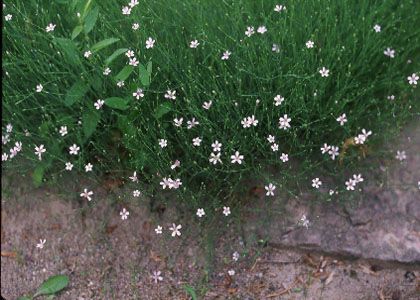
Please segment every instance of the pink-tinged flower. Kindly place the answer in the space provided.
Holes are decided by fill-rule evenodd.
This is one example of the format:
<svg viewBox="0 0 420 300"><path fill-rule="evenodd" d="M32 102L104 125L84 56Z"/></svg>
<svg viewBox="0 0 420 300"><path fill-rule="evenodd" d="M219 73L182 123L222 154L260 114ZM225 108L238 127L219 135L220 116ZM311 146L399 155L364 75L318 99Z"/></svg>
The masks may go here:
<svg viewBox="0 0 420 300"><path fill-rule="evenodd" d="M89 191L85 188L83 192L80 195L80 197L85 198L89 201L93 200L92 199L91 196L93 195L93 191Z"/></svg>
<svg viewBox="0 0 420 300"><path fill-rule="evenodd" d="M77 155L79 150L80 150L80 146L79 148L76 144L73 144L73 145L69 147L69 154L72 155Z"/></svg>
<svg viewBox="0 0 420 300"><path fill-rule="evenodd" d="M173 232L171 234L172 237L181 236L181 234L180 230L182 227L182 225L177 225L173 223L172 225L173 226L168 229Z"/></svg>
<svg viewBox="0 0 420 300"><path fill-rule="evenodd" d="M242 161L244 158L243 154L242 156L237 150L234 155L231 155L231 161L232 165L234 163L242 164Z"/></svg>
<svg viewBox="0 0 420 300"><path fill-rule="evenodd" d="M229 216L231 214L230 207L223 207L223 213L225 216Z"/></svg>
<svg viewBox="0 0 420 300"><path fill-rule="evenodd" d="M419 76L415 73L411 74L413 75L407 77L407 81L408 80L410 85L417 85L417 81L419 80Z"/></svg>
<svg viewBox="0 0 420 300"><path fill-rule="evenodd" d="M164 280L163 279L163 277L161 275L161 271L154 271L152 276L151 277L156 284L160 281Z"/></svg>
<svg viewBox="0 0 420 300"><path fill-rule="evenodd" d="M122 208L124 209L120 212L120 215L122 220L126 220L127 219L129 215L129 211L126 210L126 208Z"/></svg>
<svg viewBox="0 0 420 300"><path fill-rule="evenodd" d="M38 156L39 160L42 160L42 154L46 152L46 148L45 150L44 145L39 145L41 146L35 146L35 154ZM20 151L15 151L18 152Z"/></svg>
<svg viewBox="0 0 420 300"><path fill-rule="evenodd" d="M268 186L265 186L265 190L267 191L266 194L266 196L274 196L274 191L276 188L276 186L271 183L270 182Z"/></svg>

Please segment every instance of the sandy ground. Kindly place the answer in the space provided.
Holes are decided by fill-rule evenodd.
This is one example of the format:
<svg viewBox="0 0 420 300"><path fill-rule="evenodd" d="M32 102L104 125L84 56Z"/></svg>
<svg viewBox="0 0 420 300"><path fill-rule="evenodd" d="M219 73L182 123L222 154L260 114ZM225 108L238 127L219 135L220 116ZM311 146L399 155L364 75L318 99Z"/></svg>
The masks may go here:
<svg viewBox="0 0 420 300"><path fill-rule="evenodd" d="M33 189L24 184L16 189L15 182L26 182L20 178L6 179L2 182L1 273L1 295L7 299L15 299L34 290L48 276L60 273L70 275L70 286L55 299L191 299L185 289L186 285L193 287L199 299L341 299L420 299L420 272L413 266L395 265L387 266L343 258L304 252L296 249L275 249L265 242L257 240L253 241L240 235L241 229L233 217L229 222L214 221L210 226L203 226L188 216L181 216L176 208L166 207L163 211L151 212L145 200L129 203L130 217L125 222L118 217L123 203L115 200L116 195L104 190L95 194L95 200L90 203L85 202L79 203L67 195L61 195L48 188ZM183 224L183 228L195 228L191 230L184 230L181 237L172 238L167 230L174 220ZM163 281L155 283L151 277L152 271L161 270ZM156 235L154 229L158 223L164 227L164 234ZM47 240L44 249L35 248L40 238ZM234 262L232 255L236 250L239 254L239 260ZM228 275L228 270L235 270L235 275Z"/></svg>

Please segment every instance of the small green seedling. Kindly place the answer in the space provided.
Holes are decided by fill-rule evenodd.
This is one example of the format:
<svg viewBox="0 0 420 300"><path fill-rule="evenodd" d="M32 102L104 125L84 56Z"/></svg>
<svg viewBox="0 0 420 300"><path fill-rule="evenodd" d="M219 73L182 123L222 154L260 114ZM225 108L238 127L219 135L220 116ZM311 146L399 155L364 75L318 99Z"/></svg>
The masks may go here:
<svg viewBox="0 0 420 300"><path fill-rule="evenodd" d="M64 275L56 275L49 277L47 280L42 283L33 296L23 296L18 298L18 300L30 300L34 299L39 296L44 295L48 295L48 299L53 299L57 293L64 289L68 284L69 280L68 276Z"/></svg>

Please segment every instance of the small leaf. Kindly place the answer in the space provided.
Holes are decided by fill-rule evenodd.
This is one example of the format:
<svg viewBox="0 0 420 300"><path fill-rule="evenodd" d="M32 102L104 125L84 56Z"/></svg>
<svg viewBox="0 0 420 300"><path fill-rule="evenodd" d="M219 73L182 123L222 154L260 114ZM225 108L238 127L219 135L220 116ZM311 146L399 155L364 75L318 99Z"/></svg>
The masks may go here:
<svg viewBox="0 0 420 300"><path fill-rule="evenodd" d="M83 29L83 26L81 25L77 25L79 26L76 26L73 30L71 37L72 41L73 40L80 34Z"/></svg>
<svg viewBox="0 0 420 300"><path fill-rule="evenodd" d="M195 291L194 288L188 285L184 285L183 287L186 292L191 296L192 300L197 300L197 296Z"/></svg>
<svg viewBox="0 0 420 300"><path fill-rule="evenodd" d="M22 296L17 299L18 300L31 300L31 298L26 296Z"/></svg>
<svg viewBox="0 0 420 300"><path fill-rule="evenodd" d="M150 75L148 71L144 65L143 64L139 64L139 77L142 84L142 85L146 87L150 85Z"/></svg>
<svg viewBox="0 0 420 300"><path fill-rule="evenodd" d="M95 44L91 47L92 52L96 52L116 42L120 40L119 38L107 38L109 39L105 39Z"/></svg>
<svg viewBox="0 0 420 300"><path fill-rule="evenodd" d="M44 166L42 165L38 165L32 174L33 184L34 182L35 187L37 187L41 186L45 170Z"/></svg>
<svg viewBox="0 0 420 300"><path fill-rule="evenodd" d="M88 90L88 86L84 83L81 81L77 81L70 89L66 94L64 101L65 105L69 107L79 100L86 94Z"/></svg>
<svg viewBox="0 0 420 300"><path fill-rule="evenodd" d="M115 59L120 55L124 53L129 49L126 48L120 48L116 50L115 50L113 54L108 57L105 61L105 64L108 65Z"/></svg>
<svg viewBox="0 0 420 300"><path fill-rule="evenodd" d="M83 114L82 118L83 130L85 137L85 139L88 139L94 132L100 120L100 114L95 111L91 111L84 114Z"/></svg>
<svg viewBox="0 0 420 300"><path fill-rule="evenodd" d="M93 29L98 18L99 12L99 7L96 6L96 7L91 10L87 15L85 19L84 30L87 35L92 29Z"/></svg>
<svg viewBox="0 0 420 300"><path fill-rule="evenodd" d="M129 66L125 66L115 77L116 80L119 81L121 80L122 81L126 80L130 75L133 72L134 68L133 66L127 65Z"/></svg>
<svg viewBox="0 0 420 300"><path fill-rule="evenodd" d="M155 118L158 119L162 118L162 116L163 116L172 110L172 103L168 102L164 102L157 108L154 114Z"/></svg>
<svg viewBox="0 0 420 300"><path fill-rule="evenodd" d="M65 288L68 284L69 280L68 276L62 275L57 275L49 277L46 281L42 283L33 297L34 298L40 295L45 295L54 294L60 291Z"/></svg>
<svg viewBox="0 0 420 300"><path fill-rule="evenodd" d="M125 110L129 108L128 104L130 100L118 97L111 97L106 99L105 100L105 104L110 107L113 108L121 110Z"/></svg>

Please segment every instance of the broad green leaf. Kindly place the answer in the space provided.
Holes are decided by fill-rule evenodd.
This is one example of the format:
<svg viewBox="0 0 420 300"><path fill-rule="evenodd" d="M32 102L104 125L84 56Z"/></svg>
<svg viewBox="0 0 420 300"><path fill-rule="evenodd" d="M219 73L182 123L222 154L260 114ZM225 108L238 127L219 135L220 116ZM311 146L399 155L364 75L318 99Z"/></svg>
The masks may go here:
<svg viewBox="0 0 420 300"><path fill-rule="evenodd" d="M134 67L130 65L126 66L115 76L115 80L119 81L121 80L123 81L127 79L133 71L134 69Z"/></svg>
<svg viewBox="0 0 420 300"><path fill-rule="evenodd" d="M72 40L64 38L54 38L53 41L57 46L65 55L68 61L69 62L73 65L80 65L81 63L80 58L80 54L75 44Z"/></svg>
<svg viewBox="0 0 420 300"><path fill-rule="evenodd" d="M73 40L80 34L83 29L83 26L81 25L77 25L79 26L76 26L73 30L71 37L72 41Z"/></svg>
<svg viewBox="0 0 420 300"><path fill-rule="evenodd" d="M149 61L147 65L147 71L149 74L150 77L152 73L152 61Z"/></svg>
<svg viewBox="0 0 420 300"><path fill-rule="evenodd" d="M82 118L83 130L85 137L85 139L88 139L94 132L100 120L100 115L98 112L94 111L90 111L83 114Z"/></svg>
<svg viewBox="0 0 420 300"><path fill-rule="evenodd" d="M164 102L157 108L154 114L155 118L158 119L162 118L162 116L163 116L172 110L172 103L170 102Z"/></svg>
<svg viewBox="0 0 420 300"><path fill-rule="evenodd" d="M93 0L88 0L85 5L83 11L81 18L83 21L89 12L92 4ZM82 3L84 2L83 0Z"/></svg>
<svg viewBox="0 0 420 300"><path fill-rule="evenodd" d="M37 187L41 186L44 175L45 169L43 165L38 165L35 169L33 173L32 174L33 184L34 182L35 187Z"/></svg>
<svg viewBox="0 0 420 300"><path fill-rule="evenodd" d="M118 97L111 97L106 99L105 100L105 104L110 107L113 108L121 110L125 110L129 108L128 104L130 100Z"/></svg>
<svg viewBox="0 0 420 300"><path fill-rule="evenodd" d="M186 292L191 296L192 300L196 300L198 299L195 291L194 288L188 285L184 285L183 287Z"/></svg>
<svg viewBox="0 0 420 300"><path fill-rule="evenodd" d="M85 19L84 28L85 33L87 34L93 29L96 22L98 18L99 12L99 7L97 6L91 10L87 15Z"/></svg>
<svg viewBox="0 0 420 300"><path fill-rule="evenodd" d="M68 284L69 280L68 276L62 275L57 275L49 277L46 281L42 283L33 297L34 298L41 295L47 295L54 294L60 291L65 288Z"/></svg>
<svg viewBox="0 0 420 300"><path fill-rule="evenodd" d="M143 64L139 64L139 78L142 84L142 85L146 87L150 85L150 75L148 71L144 65Z"/></svg>
<svg viewBox="0 0 420 300"><path fill-rule="evenodd" d="M90 80L91 85L94 90L99 93L103 91L103 86L102 88L103 81L101 77L97 75L93 75L91 79Z"/></svg>
<svg viewBox="0 0 420 300"><path fill-rule="evenodd" d="M64 101L65 105L69 107L79 100L85 95L88 90L88 86L84 83L82 81L78 81L70 88L66 94Z"/></svg>
<svg viewBox="0 0 420 300"><path fill-rule="evenodd" d="M108 57L105 61L105 64L108 65L115 59L120 55L124 53L129 49L126 48L120 48L116 50L115 50L113 54Z"/></svg>
<svg viewBox="0 0 420 300"><path fill-rule="evenodd" d="M105 39L95 44L91 47L92 52L96 52L116 42L120 40L119 38L107 38L109 39Z"/></svg>

